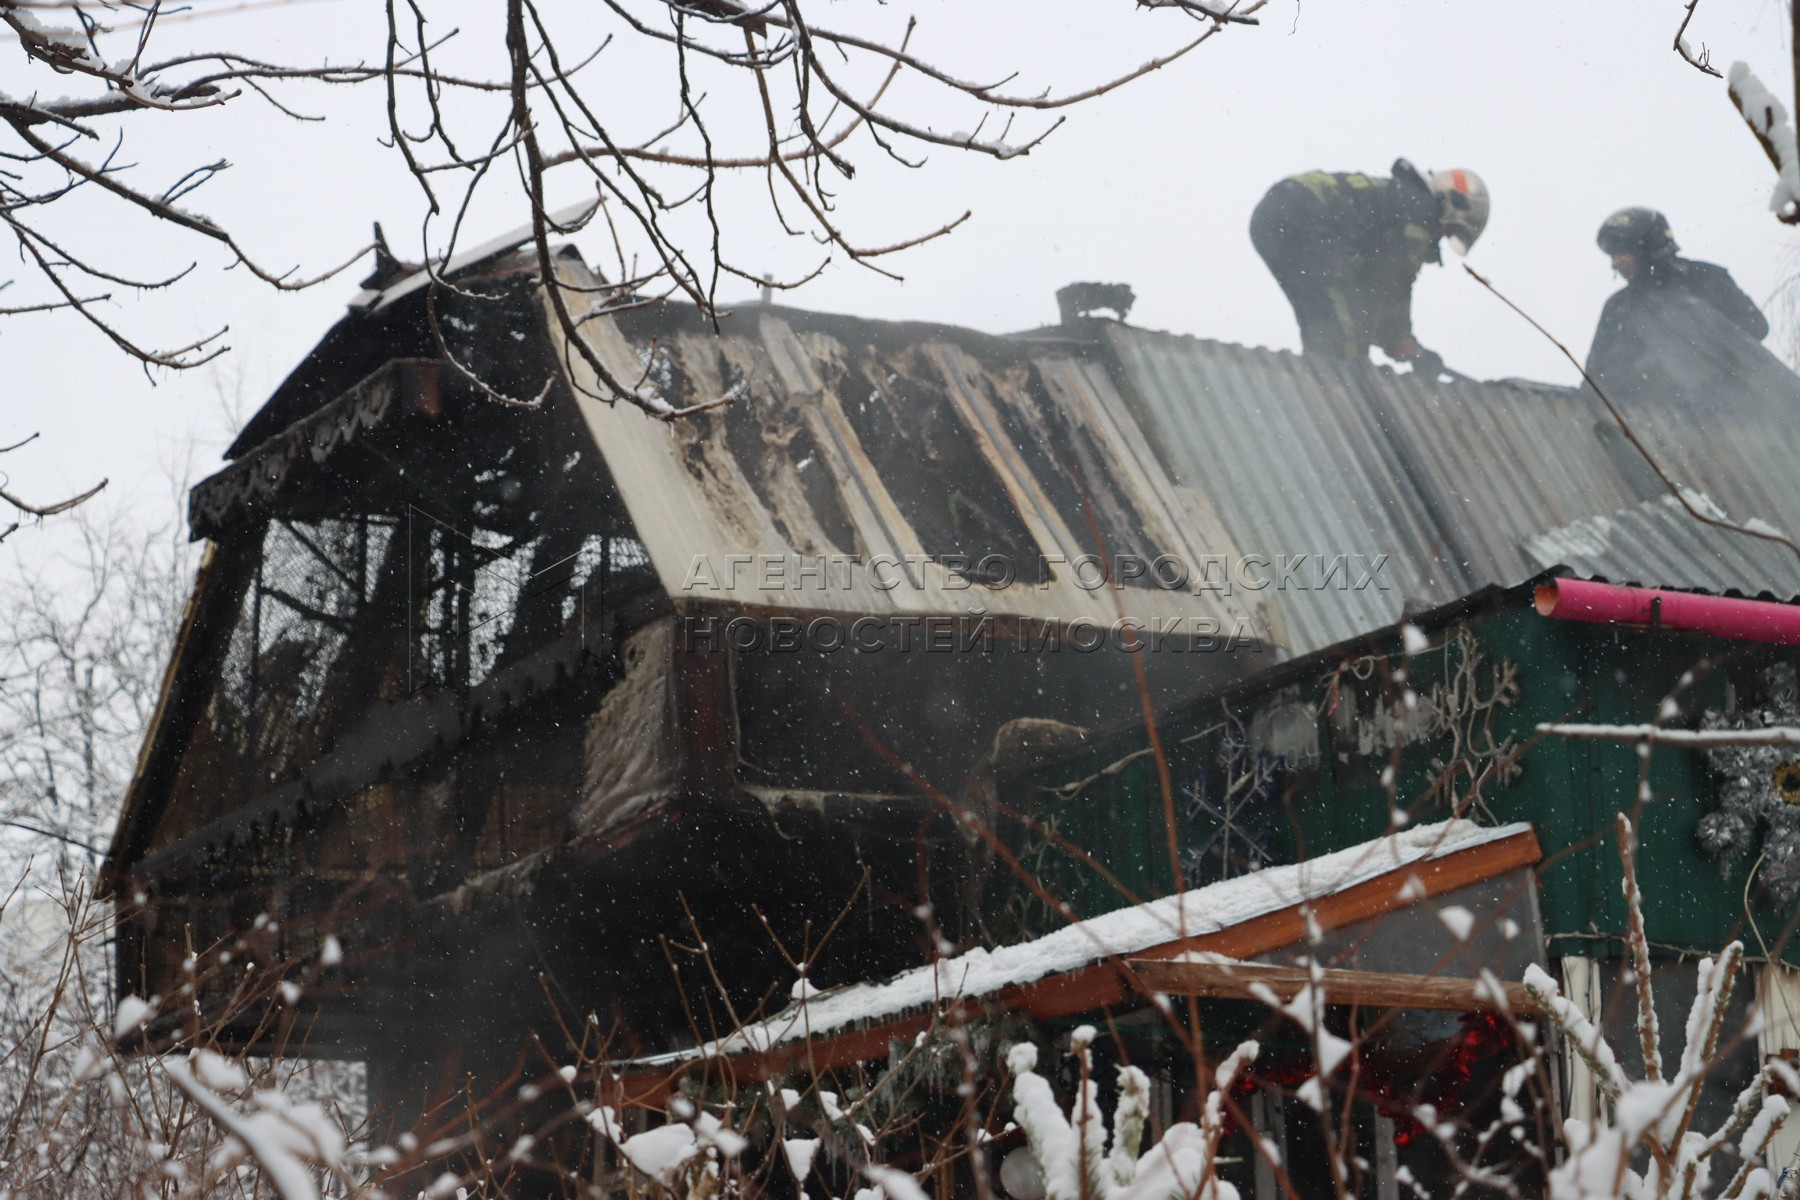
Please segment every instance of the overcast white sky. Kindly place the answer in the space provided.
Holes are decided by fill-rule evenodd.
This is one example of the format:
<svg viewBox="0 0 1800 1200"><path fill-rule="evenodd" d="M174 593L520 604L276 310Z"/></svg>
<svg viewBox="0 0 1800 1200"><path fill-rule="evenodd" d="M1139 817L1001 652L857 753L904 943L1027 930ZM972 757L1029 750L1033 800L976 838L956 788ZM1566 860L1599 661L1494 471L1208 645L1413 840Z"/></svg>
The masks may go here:
<svg viewBox="0 0 1800 1200"><path fill-rule="evenodd" d="M922 171L896 169L864 138L849 144L859 177L842 189L845 224L872 245L915 234L969 207L975 216L951 237L891 260L903 284L842 263L788 299L801 307L1010 331L1054 321L1054 290L1077 278L1128 282L1139 294L1133 323L1239 343L1298 348L1292 314L1247 241L1249 211L1273 180L1307 168L1385 170L1398 154L1425 168L1468 165L1484 175L1494 194L1493 222L1469 259L1583 353L1602 301L1618 284L1592 239L1601 218L1623 204L1651 204L1667 211L1686 254L1726 265L1759 302L1800 270L1799 239L1766 213L1772 172L1727 100L1724 86L1679 61L1669 47L1683 7L1674 0L1593 0L1561 5L1273 0L1257 28L1236 28L1176 65L1069 113L1068 123L1028 157L1001 163L935 150ZM303 294L278 294L240 271L220 275L218 254L97 206L78 215L90 245L138 262L200 263L194 278L168 293L125 300L117 315L146 339L184 340L227 323L232 352L219 368L149 381L143 371L73 317L43 316L0 320L0 443L39 430L43 440L3 463L14 490L42 499L106 475L151 516L172 503L160 471L198 437L208 471L222 443L220 394L253 408L339 316L365 266ZM126 156L169 178L204 158L229 157L234 168L188 202L236 229L265 263L321 269L355 249L379 218L400 248L418 248L421 197L380 144L382 93L372 88L300 94L299 107L331 119L300 127L243 98L210 115L173 119L147 114L124 121ZM1192 26L1172 13L1139 11L1125 0L962 0L876 5L842 0L821 10L834 20L897 29L911 10L922 18L916 46L965 77L1019 74L1018 91L1074 89L1144 60ZM1573 373L1555 352L1457 269L1427 269L1414 295L1418 337L1467 374L1570 381ZM381 6L361 0L307 0L170 27L173 40L252 46L290 60L378 56ZM1783 5L1776 0L1703 0L1689 40L1707 44L1720 67L1745 58L1778 94L1792 94ZM621 55L599 61L612 95L648 128L666 124L674 101L650 65ZM816 250L780 239L760 208L753 186L734 253L750 270L806 270ZM491 61L501 38L500 5L468 0L440 16L468 62ZM521 223L517 201L496 191L476 212L465 245ZM944 129L965 128L973 110L918 97L915 115ZM0 89L17 93L42 83L0 42ZM36 551L56 534L16 534L6 549ZM570 200L584 191L573 177L558 183Z"/></svg>

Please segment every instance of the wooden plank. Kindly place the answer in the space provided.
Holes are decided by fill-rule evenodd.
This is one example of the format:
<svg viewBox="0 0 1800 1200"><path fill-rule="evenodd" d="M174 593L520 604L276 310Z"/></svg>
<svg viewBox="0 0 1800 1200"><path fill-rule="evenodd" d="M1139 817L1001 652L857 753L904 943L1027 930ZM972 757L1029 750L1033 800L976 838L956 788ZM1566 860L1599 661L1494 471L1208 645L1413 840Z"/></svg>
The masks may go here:
<svg viewBox="0 0 1800 1200"><path fill-rule="evenodd" d="M1391 871L1339 892L1274 911L1224 929L1172 941L1133 956L1133 961L1174 959L1190 951L1209 952L1231 958L1249 959L1305 940L1308 910L1322 932L1382 915L1537 862L1542 855L1533 831L1526 832ZM1131 989L1132 967L1116 957L1064 974L1004 990L984 999L988 1011L1026 1011L1037 1021L1072 1016L1121 1003Z"/></svg>
<svg viewBox="0 0 1800 1200"><path fill-rule="evenodd" d="M982 392L977 380L985 375L980 365L953 343L935 342L924 345L926 355L937 366L952 405L959 411L970 436L995 473L1038 546L1060 552L1068 563L1087 553L1101 554L1102 547L1089 545L1084 528L1080 537L1070 530L1007 433L1000 414Z"/></svg>
<svg viewBox="0 0 1800 1200"><path fill-rule="evenodd" d="M763 345L833 480L843 506L862 544L843 548L848 553L861 551L867 559L886 554L898 560L912 592L924 592L927 584L921 573L928 555L865 450L836 393L827 388L814 369L806 350L785 320L766 314L759 323ZM859 587L867 587L863 572L852 573ZM899 596L901 607L909 607L912 595ZM896 598L884 596L879 607L891 606ZM941 589L941 578L933 581Z"/></svg>
<svg viewBox="0 0 1800 1200"><path fill-rule="evenodd" d="M1303 905L1293 905L1213 933L1176 941L1143 953L1142 958L1174 958L1189 950L1202 950L1244 960L1305 939L1307 910L1322 931L1328 931L1382 915L1540 861L1542 855L1534 832L1529 831L1391 871L1353 887L1321 897Z"/></svg>
<svg viewBox="0 0 1800 1200"><path fill-rule="evenodd" d="M1503 1011L1488 986L1478 979L1326 969L1319 980L1327 1003L1385 1008L1412 1008L1451 1011ZM1307 986L1308 969L1263 964L1158 960L1133 960L1130 964L1139 991L1235 999L1261 999L1259 988L1267 988L1282 1002L1290 1000ZM1502 982L1500 986L1510 1011L1537 1011L1539 1007L1520 982Z"/></svg>

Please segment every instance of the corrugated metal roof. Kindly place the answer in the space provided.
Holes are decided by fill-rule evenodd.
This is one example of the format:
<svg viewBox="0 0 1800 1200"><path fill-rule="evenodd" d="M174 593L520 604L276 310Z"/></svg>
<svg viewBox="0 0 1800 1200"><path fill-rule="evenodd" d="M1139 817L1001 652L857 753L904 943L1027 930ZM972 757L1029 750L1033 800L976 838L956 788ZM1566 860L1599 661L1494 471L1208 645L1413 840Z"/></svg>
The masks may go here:
<svg viewBox="0 0 1800 1200"><path fill-rule="evenodd" d="M1111 340L1157 445L1176 479L1205 492L1234 542L1247 554L1306 554L1326 563L1344 553L1370 561L1389 556L1372 587L1304 587L1273 587L1273 598L1289 627L1291 653L1306 653L1394 623L1409 608L1445 603L1493 580L1461 547L1460 526L1421 484L1417 452L1383 417L1407 399L1377 406L1369 398L1394 381L1373 368L1120 327L1111 328ZM1314 565L1306 577L1317 584L1322 572Z"/></svg>
<svg viewBox="0 0 1800 1200"><path fill-rule="evenodd" d="M1800 469L1796 453L1800 448L1800 412L1774 413L1750 396L1740 405L1734 392L1722 390L1733 402L1702 413L1633 403L1626 408L1627 417L1666 473L1679 484L1707 494L1733 520L1763 519L1785 527L1800 517Z"/></svg>
<svg viewBox="0 0 1800 1200"><path fill-rule="evenodd" d="M1363 395L1400 454L1426 502L1432 522L1441 530L1473 584L1514 583L1536 570L1520 551L1520 539L1589 515L1609 512L1643 498L1619 469L1596 427L1609 419L1590 394L1572 390L1526 389L1501 383L1439 385L1373 369L1362 376Z"/></svg>
<svg viewBox="0 0 1800 1200"><path fill-rule="evenodd" d="M1242 554L1387 554L1386 589L1288 588L1267 592L1285 618L1294 655L1319 650L1396 622L1407 608L1443 603L1487 585L1512 585L1551 565L1646 584L1793 595L1800 591L1796 555L1781 547L1694 520L1671 496L1591 392L1509 382L1439 385L1385 370L1111 325L1107 333L1146 431L1175 481L1203 492ZM1717 499L1731 518L1791 523L1800 510L1800 426L1753 397L1740 404L1717 399L1708 413L1638 405L1629 418L1672 478Z"/></svg>
<svg viewBox="0 0 1800 1200"><path fill-rule="evenodd" d="M1584 577L1598 577L1616 583L1768 596L1785 600L1800 596L1800 558L1787 548L1765 540L1712 527L1694 519L1672 495L1603 515L1585 518L1525 540L1522 547L1539 567L1565 566Z"/></svg>
<svg viewBox="0 0 1800 1200"><path fill-rule="evenodd" d="M1395 623L1407 604L1439 604L1466 593L1479 583L1459 567L1450 542L1431 520L1424 499L1398 458L1396 446L1366 403L1357 366L1115 326L1108 331L1154 444L1175 480L1205 494L1243 555L1314 555L1328 562L1336 555L1389 556L1375 587L1271 587L1270 594L1286 620L1293 653L1303 653ZM1318 571L1308 570L1303 582L1318 583Z"/></svg>

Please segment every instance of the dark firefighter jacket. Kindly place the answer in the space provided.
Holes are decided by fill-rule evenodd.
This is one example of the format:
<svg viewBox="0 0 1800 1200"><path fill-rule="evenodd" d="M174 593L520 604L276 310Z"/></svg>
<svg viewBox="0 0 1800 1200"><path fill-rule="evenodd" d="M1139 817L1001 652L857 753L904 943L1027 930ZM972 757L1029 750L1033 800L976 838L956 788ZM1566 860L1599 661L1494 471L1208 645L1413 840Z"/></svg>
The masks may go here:
<svg viewBox="0 0 1800 1200"><path fill-rule="evenodd" d="M1411 335L1411 291L1422 263L1439 261L1439 201L1412 165L1402 158L1394 163L1392 179L1353 173L1309 172L1280 181L1263 197L1251 219L1251 239L1295 308L1306 353L1365 359L1372 344L1391 352Z"/></svg>
<svg viewBox="0 0 1800 1200"><path fill-rule="evenodd" d="M1588 359L1587 372L1609 397L1620 402L1639 400L1664 408L1679 408L1697 418L1746 406L1790 412L1800 393L1800 381L1760 343L1770 327L1760 310L1735 284L1726 270L1716 265L1671 257L1658 262L1609 298L1602 311Z"/></svg>
<svg viewBox="0 0 1800 1200"><path fill-rule="evenodd" d="M1723 329L1719 317L1756 343L1769 335L1769 323L1751 299L1732 280L1732 272L1711 263L1700 263L1671 256L1646 266L1641 274L1607 298L1588 353L1588 374L1609 376L1626 386L1639 376L1650 378L1660 372L1669 353L1707 353Z"/></svg>
<svg viewBox="0 0 1800 1200"><path fill-rule="evenodd" d="M1606 302L1588 359L1588 374L1675 480L1705 472L1715 458L1714 439L1745 439L1741 450L1754 461L1767 452L1766 471L1791 471L1784 437L1765 437L1768 432L1790 428L1800 410L1800 379L1759 341L1769 328L1757 307L1718 265L1673 259L1630 282ZM1769 516L1769 501L1741 497L1733 516ZM1757 471L1749 471L1741 486L1755 493ZM1624 454L1634 471L1643 471L1635 451ZM1640 480L1653 494L1662 489L1656 480Z"/></svg>
<svg viewBox="0 0 1800 1200"><path fill-rule="evenodd" d="M1588 361L1589 373L1624 420L1639 448L1629 446L1608 415L1596 430L1615 453L1617 464L1643 499L1665 495L1669 484L1712 478L1705 500L1739 521L1758 518L1791 528L1792 516L1781 483L1793 474L1788 435L1800 410L1800 379L1759 341L1768 326L1722 269L1701 263L1686 263L1666 276L1660 266L1647 282L1640 276L1608 300ZM1743 469L1719 474L1719 461L1739 462Z"/></svg>

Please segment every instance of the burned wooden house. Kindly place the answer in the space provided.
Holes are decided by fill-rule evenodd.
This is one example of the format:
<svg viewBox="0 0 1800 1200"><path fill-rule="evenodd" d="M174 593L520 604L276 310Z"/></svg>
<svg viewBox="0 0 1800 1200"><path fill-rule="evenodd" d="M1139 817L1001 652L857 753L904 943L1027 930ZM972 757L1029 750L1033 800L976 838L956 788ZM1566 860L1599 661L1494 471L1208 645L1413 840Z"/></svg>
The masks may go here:
<svg viewBox="0 0 1800 1200"><path fill-rule="evenodd" d="M281 954L304 959L328 933L348 948L342 996L323 1007L311 1051L365 1058L390 1074L500 1070L550 1011L539 983L653 1048L685 1034L664 940L707 938L717 970L753 1003L777 961L770 933L796 940L856 902L841 977L876 975L917 961L916 906L925 887L959 929L976 932L982 845L956 818L1001 760L1138 711L1144 691L1163 700L1239 673L1279 642L1273 610L1183 578L1234 553L1202 491L1171 480L1104 366L1062 336L1020 340L751 306L712 330L675 305L655 304L583 326L610 368L676 404L735 395L728 408L667 424L598 399L583 358L557 343L535 275L504 252L455 265L456 288L433 294L418 274L364 295L242 430L225 469L193 489L191 531L210 543L110 863L146 901L118 943L122 988L171 994L187 955L260 918L281 929ZM1135 636L1158 653L1120 650Z"/></svg>
<svg viewBox="0 0 1800 1200"><path fill-rule="evenodd" d="M1071 313L1061 326L1010 336L747 305L711 328L677 305L649 304L582 322L587 351L673 406L729 395L729 406L671 423L599 399L586 357L561 341L533 267L504 246L449 266L454 290L411 275L364 294L241 432L224 470L193 489L190 524L210 544L108 865L128 912L117 947L121 990L171 994L187 956L261 920L297 962L331 935L346 951L331 988L309 991L310 1053L368 1060L393 1098L467 1075L499 1079L533 1030L550 1036L556 1011L595 1015L646 1072L681 1073L716 1029L694 1029L680 996L723 988L746 1014L782 1007L794 975L780 951L838 923L812 984L875 982L957 947L993 950L1123 906L1096 866L1143 901L1296 858L1370 844L1390 819L1387 793L1317 775L1307 838L1243 844L1214 804L1184 808L1177 847L1145 773L1160 756L1194 781L1231 753L1321 764L1330 735L1392 748L1391 713L1361 693L1347 729L1330 699L1293 695L1422 612L1435 636L1492 599L1557 571L1717 593L1800 594L1800 568L1764 541L1692 521L1590 393L1514 382L1444 385L1381 370L1164 334ZM1713 420L1647 406L1631 412L1638 435L1700 503L1741 518L1800 512L1792 425L1773 407ZM1500 832L1456 824L1447 847L1409 843L1415 861L1455 858L1438 885L1414 894L1405 872L1349 880L1343 927L1475 887L1483 913L1531 932L1495 952L1544 959L1534 893L1513 887L1568 788L1555 783ZM1003 980L1004 1002L1051 1020L1153 1004L1084 958L1074 992ZM1297 907L1251 913L1260 924L1220 952L1284 963ZM902 1005L848 1023L838 1054L874 1056L918 1014ZM1093 852L1065 863L1042 834L1047 820ZM1254 695L1229 749L1215 708ZM1142 734L1152 707L1179 732L1161 751ZM1018 892L1021 856L1061 900ZM558 287L592 286L581 263L565 255ZM1194 948L1152 939L1129 950L1155 957Z"/></svg>
<svg viewBox="0 0 1800 1200"><path fill-rule="evenodd" d="M1800 481L1776 461L1800 445L1779 409L1750 404L1703 414L1636 402L1625 417L1659 466L1686 486L1678 498L1581 393L1523 386L1439 387L1107 325L1101 332L1173 477L1208 479L1208 497L1239 546L1378 546L1413 589L1318 588L1260 553L1237 565L1236 586L1279 607L1288 636L1281 659L1142 720L1096 731L998 777L1000 837L1030 875L997 882L983 911L999 938L910 971L796 999L742 1032L628 1064L619 1098L648 1103L892 1063L924 1033L958 1026L1053 1048L1084 1025L1105 1030L1106 1060L1148 1070L1157 1123L1194 1119L1212 1063L1196 1064L1188 1011L1171 1016L1171 996L1193 997L1208 1048L1254 1035L1262 1051L1232 1087L1239 1113L1220 1173L1245 1197L1346 1194L1343 1165L1318 1152L1320 1120L1346 1133L1356 1195L1544 1194L1546 1163L1516 1145L1552 1146L1559 1119L1605 1120L1611 1084L1565 1041L1530 1111L1546 1124L1503 1119L1506 1074L1529 1060L1521 1030L1546 1027L1519 981L1537 965L1604 1034L1633 1078L1646 1070L1616 818L1631 818L1663 1061L1677 1062L1715 956L1734 939L1746 950L1723 1026L1747 1034L1724 1041L1696 1090L1695 1129L1716 1130L1771 1059L1791 1059L1800 1043L1800 953L1791 937L1800 872L1791 830L1800 774L1791 745L1707 746L1693 733L1800 724L1794 648L1800 641L1800 552L1754 515L1800 513ZM1358 1040L1355 1055L1321 1073L1316 1045L1278 1006L1315 978L1335 1034ZM1800 1164L1800 1131L1787 1129L1731 1168L1764 1168L1771 1180ZM1228 420L1234 402L1257 411L1250 427Z"/></svg>

